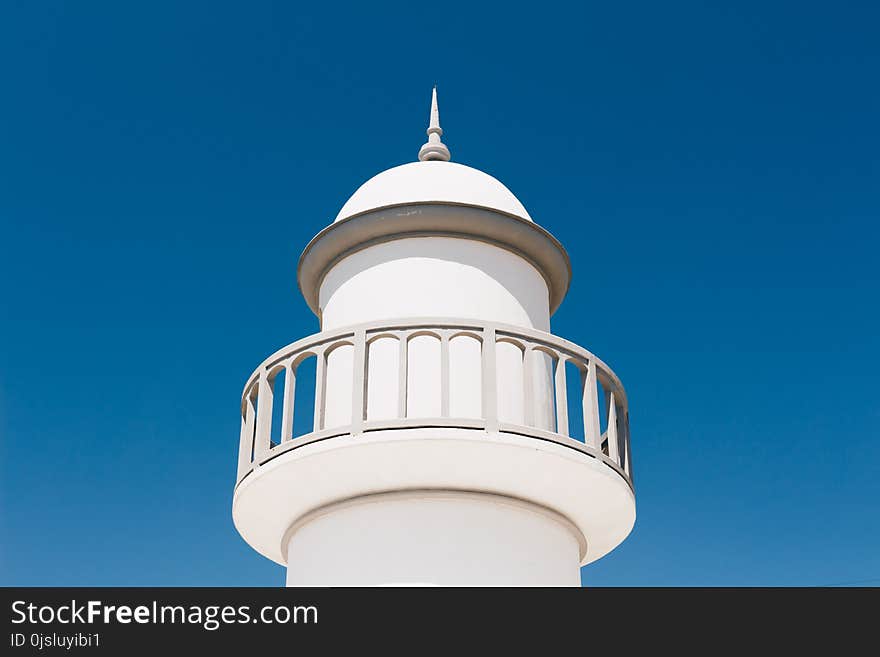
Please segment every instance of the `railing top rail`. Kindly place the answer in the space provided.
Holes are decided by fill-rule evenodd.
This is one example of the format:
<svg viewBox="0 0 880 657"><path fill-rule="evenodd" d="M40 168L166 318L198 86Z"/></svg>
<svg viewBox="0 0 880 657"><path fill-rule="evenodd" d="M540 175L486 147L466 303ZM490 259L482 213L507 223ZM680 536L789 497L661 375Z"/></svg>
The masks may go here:
<svg viewBox="0 0 880 657"><path fill-rule="evenodd" d="M620 380L609 366L591 352L570 341L550 333L530 328L502 323L471 319L418 317L416 318L387 319L358 324L313 334L282 347L267 358L258 366L247 380L242 393L242 400L246 397L258 380L260 372L271 369L290 357L308 350L321 348L328 344L354 337L356 333L362 332L368 334L373 332L398 330L407 331L432 328L482 331L493 329L497 334L528 339L569 355L578 357L587 362L593 362L601 373L609 382L622 405L627 408L626 393Z"/></svg>

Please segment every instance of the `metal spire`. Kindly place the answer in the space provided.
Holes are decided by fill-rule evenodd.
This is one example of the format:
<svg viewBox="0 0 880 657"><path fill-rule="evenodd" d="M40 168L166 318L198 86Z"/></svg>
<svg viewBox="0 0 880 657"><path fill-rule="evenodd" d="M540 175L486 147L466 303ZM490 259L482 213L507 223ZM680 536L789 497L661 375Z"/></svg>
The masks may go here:
<svg viewBox="0 0 880 657"><path fill-rule="evenodd" d="M432 100L429 126L427 130L428 140L421 148L418 155L419 161L429 161L434 160L445 161L449 161L451 157L449 149L441 142L442 129L440 126L437 96L437 90L435 84L432 94Z"/></svg>

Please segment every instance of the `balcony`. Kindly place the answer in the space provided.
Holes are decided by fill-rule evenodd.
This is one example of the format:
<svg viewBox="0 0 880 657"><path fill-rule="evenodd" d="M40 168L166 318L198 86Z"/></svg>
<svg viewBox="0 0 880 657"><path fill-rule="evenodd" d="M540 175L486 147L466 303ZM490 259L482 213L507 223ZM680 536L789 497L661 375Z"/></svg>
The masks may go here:
<svg viewBox="0 0 880 657"><path fill-rule="evenodd" d="M319 333L288 345L265 360L247 380L242 397L237 486L275 458L307 445L342 436L358 437L374 432L408 429L465 429L494 435L507 434L554 443L597 460L617 473L632 491L629 421L626 396L620 380L600 359L573 343L541 331L480 321L425 319L373 323ZM314 386L314 399L296 409L297 372L304 360L315 357L315 378L303 383ZM294 416L306 412L313 420L310 432L294 437Z"/></svg>

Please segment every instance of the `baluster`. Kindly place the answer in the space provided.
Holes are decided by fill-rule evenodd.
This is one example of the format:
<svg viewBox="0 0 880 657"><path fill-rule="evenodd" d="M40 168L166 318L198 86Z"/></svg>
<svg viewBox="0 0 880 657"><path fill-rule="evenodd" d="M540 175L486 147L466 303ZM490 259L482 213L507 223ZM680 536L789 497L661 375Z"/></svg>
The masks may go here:
<svg viewBox="0 0 880 657"><path fill-rule="evenodd" d="M523 397L524 411L523 418L525 426L536 427L533 378L534 376L534 364L533 360L535 355L531 344L526 344L523 354L523 366L522 370L523 380Z"/></svg>
<svg viewBox="0 0 880 657"><path fill-rule="evenodd" d="M610 459L619 465L622 465L619 450L616 405L613 391L606 391L606 400L608 400L608 412L607 429L606 433L608 444L608 455Z"/></svg>
<svg viewBox="0 0 880 657"><path fill-rule="evenodd" d="M586 377L582 377L582 402L585 444L594 448L597 452L601 452L601 434L599 412L596 364L591 360L588 365Z"/></svg>
<svg viewBox="0 0 880 657"><path fill-rule="evenodd" d="M254 435L255 417L255 401L252 392L253 388L247 391L243 402L240 435L238 478L240 479L251 466Z"/></svg>
<svg viewBox="0 0 880 657"><path fill-rule="evenodd" d="M406 418L407 412L407 371L408 333L404 332L398 332L399 349L398 366L399 366L398 377L398 418L402 419Z"/></svg>
<svg viewBox="0 0 880 657"><path fill-rule="evenodd" d="M626 452L626 472L632 484L633 478L631 455L630 428L629 421L629 415L628 410L624 410L623 423L625 440L624 441Z"/></svg>
<svg viewBox="0 0 880 657"><path fill-rule="evenodd" d="M496 351L496 333L494 327L488 326L482 330L482 395L484 420L487 431L499 431L499 426L497 408L497 393L496 382L497 378Z"/></svg>
<svg viewBox="0 0 880 657"><path fill-rule="evenodd" d="M556 412L556 432L564 436L570 436L569 429L568 409L565 366L567 359L560 354L556 361L556 366L554 378L555 386Z"/></svg>
<svg viewBox="0 0 880 657"><path fill-rule="evenodd" d="M326 384L326 357L323 349L316 352L315 400L313 426L313 431L317 432L323 429L324 425L324 412Z"/></svg>
<svg viewBox="0 0 880 657"><path fill-rule="evenodd" d="M365 415L365 393L367 380L366 363L366 337L364 328L354 332L353 374L351 431L352 435L361 434Z"/></svg>
<svg viewBox="0 0 880 657"><path fill-rule="evenodd" d="M626 411L622 409L622 413L617 416L619 440L620 458L620 466L628 476L629 470L629 462L630 456L627 442L626 431Z"/></svg>
<svg viewBox="0 0 880 657"><path fill-rule="evenodd" d="M450 367L449 344L449 331L444 329L441 333L440 347L441 345L441 417L448 418L450 413Z"/></svg>
<svg viewBox="0 0 880 657"><path fill-rule="evenodd" d="M283 394L282 423L280 443L283 443L292 439L293 435L293 429L295 397L296 371L292 360L285 365L285 385Z"/></svg>
<svg viewBox="0 0 880 657"><path fill-rule="evenodd" d="M254 448L254 462L259 463L262 457L270 450L273 403L273 386L265 370L260 372L258 387L256 433Z"/></svg>

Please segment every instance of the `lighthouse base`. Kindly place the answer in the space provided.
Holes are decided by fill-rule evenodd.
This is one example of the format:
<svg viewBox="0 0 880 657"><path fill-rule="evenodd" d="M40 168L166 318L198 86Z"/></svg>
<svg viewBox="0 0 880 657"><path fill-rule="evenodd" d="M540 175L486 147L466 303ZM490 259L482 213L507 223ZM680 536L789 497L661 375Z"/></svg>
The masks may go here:
<svg viewBox="0 0 880 657"><path fill-rule="evenodd" d="M265 461L238 483L233 499L233 521L244 539L258 552L290 569L289 583L300 585L423 583L449 584L464 581L475 585L504 579L505 583L577 583L577 569L606 555L628 535L635 521L635 498L619 468L574 440L547 435L546 439L474 429L432 427L371 431L358 435L345 435L304 443L291 440L291 448ZM552 537L571 533L574 557L559 558L565 577L549 576L565 541ZM403 581L396 570L382 570L397 561L411 573ZM440 577L453 563L459 578ZM429 564L419 572L414 564ZM464 572L476 574L470 581Z"/></svg>
<svg viewBox="0 0 880 657"><path fill-rule="evenodd" d="M561 515L535 504L500 495L454 491L426 490L367 495L327 506L309 514L289 530L287 538L287 586L411 586L426 585L449 586L580 586L579 561L583 550L581 533Z"/></svg>

